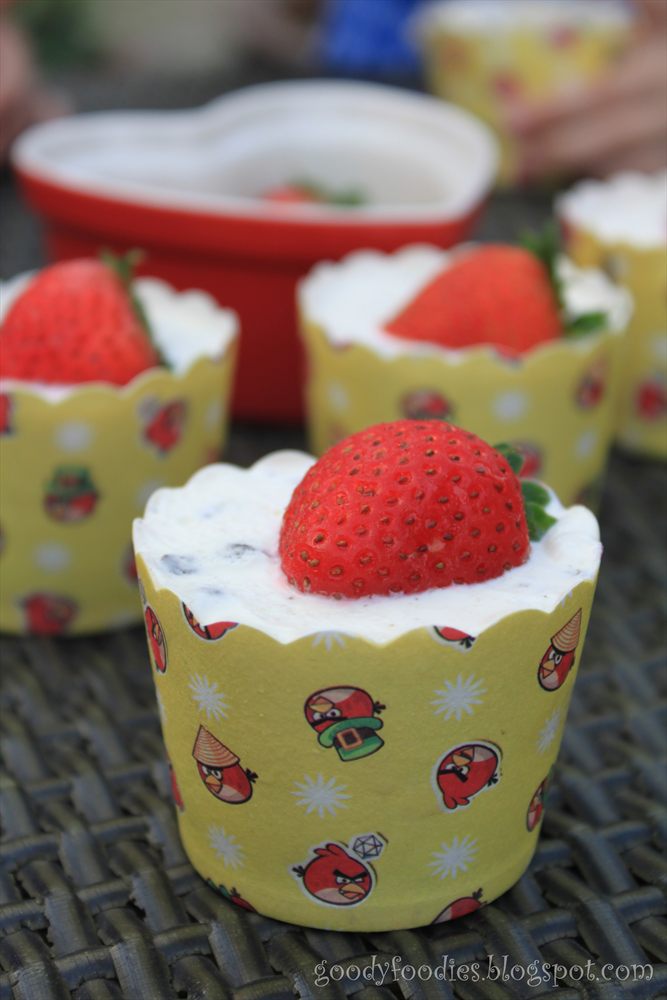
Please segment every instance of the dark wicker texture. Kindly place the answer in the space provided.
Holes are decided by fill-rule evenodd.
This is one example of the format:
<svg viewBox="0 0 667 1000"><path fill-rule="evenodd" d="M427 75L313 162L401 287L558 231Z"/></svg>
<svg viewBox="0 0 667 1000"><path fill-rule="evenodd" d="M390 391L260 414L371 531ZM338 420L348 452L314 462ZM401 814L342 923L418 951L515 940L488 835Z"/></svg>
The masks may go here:
<svg viewBox="0 0 667 1000"><path fill-rule="evenodd" d="M439 967L445 953L460 971L465 963L480 961L485 971L489 953L527 970L534 961L586 970L592 980L560 979L558 990L564 997L667 997L667 865L659 850L667 827L665 792L664 666L664 548L658 530L666 480L661 469L615 457L602 512L606 554L587 644L538 850L530 871L504 898L455 923L421 930L363 936L302 930L240 911L203 883L187 862L178 838L144 638L139 630L87 641L4 640L2 748L7 766L1 793L4 822L3 873L0 885L0 1000L93 1000L233 997L237 1000L278 1000L292 998L390 1000L391 995L427 1000L437 997L485 998L538 997L553 991L551 983L398 981L376 985L354 981L355 970L399 955L404 965ZM250 459L286 436L248 432L235 437L236 458ZM602 982L604 963L616 966L653 965L651 981L646 977ZM351 977L317 987L315 967L323 961L351 968Z"/></svg>

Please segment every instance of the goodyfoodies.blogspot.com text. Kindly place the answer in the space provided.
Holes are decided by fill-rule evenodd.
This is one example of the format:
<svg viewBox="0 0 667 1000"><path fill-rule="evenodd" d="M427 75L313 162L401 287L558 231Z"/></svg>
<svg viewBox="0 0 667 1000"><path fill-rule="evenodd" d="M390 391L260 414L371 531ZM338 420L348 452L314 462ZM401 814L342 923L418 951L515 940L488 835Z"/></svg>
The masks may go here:
<svg viewBox="0 0 667 1000"><path fill-rule="evenodd" d="M536 988L549 984L555 987L561 984L652 981L654 968L649 964L628 964L596 963L590 960L583 964L567 966L563 964L535 961L526 965L518 964L508 955L488 955L485 960L466 963L456 963L445 953L437 965L425 964L416 966L404 963L401 956L371 955L365 964L319 962L313 969L313 984L319 988L344 981L348 983L361 982L382 986L390 983L432 980L451 983L507 982L524 983L529 987Z"/></svg>

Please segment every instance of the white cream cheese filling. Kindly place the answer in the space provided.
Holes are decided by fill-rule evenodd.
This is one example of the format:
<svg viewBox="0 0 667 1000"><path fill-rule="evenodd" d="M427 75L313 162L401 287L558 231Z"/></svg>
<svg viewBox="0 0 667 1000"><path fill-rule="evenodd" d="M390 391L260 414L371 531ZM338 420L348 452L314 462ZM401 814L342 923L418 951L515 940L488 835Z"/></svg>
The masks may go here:
<svg viewBox="0 0 667 1000"><path fill-rule="evenodd" d="M667 243L667 170L651 175L628 172L615 175L606 181L584 180L556 199L556 212L574 227L590 232L606 243L624 243L644 249L664 247Z"/></svg>
<svg viewBox="0 0 667 1000"><path fill-rule="evenodd" d="M405 355L445 357L450 364L462 363L474 351L494 351L487 345L479 345L459 350L448 349L437 344L400 339L383 328L462 252L469 250L472 246L459 247L454 251L446 252L432 246L414 245L392 254L369 251L356 252L335 263L325 262L318 264L300 284L298 293L301 310L305 318L321 327L333 345L342 346L352 343L365 346L386 359ZM616 334L624 330L631 312L631 300L626 291L617 287L600 271L579 268L562 256L557 265L562 284L566 310L570 319L589 312L604 312L608 318L608 328ZM592 334L570 342L579 350L586 351L591 338L598 335ZM539 345L526 355L554 349L561 341L550 341Z"/></svg>
<svg viewBox="0 0 667 1000"><path fill-rule="evenodd" d="M182 489L160 489L150 497L143 518L134 521L134 551L144 559L156 587L173 591L202 624L231 620L258 629L284 644L315 633L330 632L360 637L381 645L418 627L449 626L476 636L512 612L534 609L550 613L580 582L596 578L602 552L597 521L589 510L579 505L565 510L553 494L549 509L558 522L533 546L527 563L487 582L433 589L414 595L398 595L339 600L300 592L289 584L281 569L278 548L281 520L294 489L315 459L301 452L279 451L266 457L247 470L224 464L212 465L197 472Z"/></svg>

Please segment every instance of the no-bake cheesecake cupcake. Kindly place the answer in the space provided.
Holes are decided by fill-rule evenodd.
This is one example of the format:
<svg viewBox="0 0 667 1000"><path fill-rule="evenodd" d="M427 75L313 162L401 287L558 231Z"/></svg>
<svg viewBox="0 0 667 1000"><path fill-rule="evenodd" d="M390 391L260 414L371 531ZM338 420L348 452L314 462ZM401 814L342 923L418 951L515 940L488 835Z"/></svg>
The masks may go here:
<svg viewBox="0 0 667 1000"><path fill-rule="evenodd" d="M580 266L601 268L613 280L630 291L634 300L634 312L628 328L617 416L617 440L628 450L663 459L667 458L667 172L652 175L633 173L619 174L605 182L588 180L578 184L557 199L556 209L561 221L568 252Z"/></svg>
<svg viewBox="0 0 667 1000"><path fill-rule="evenodd" d="M375 422L403 417L453 419L488 440L509 440L525 457L523 473L544 479L566 502L596 502L611 440L614 400L621 360L622 339L631 308L629 297L599 272L579 269L546 242L535 246L538 255L524 248L501 245L463 246L449 253L427 246L410 247L390 256L368 251L350 255L341 262L319 264L299 286L299 308L308 360L307 411L312 449L318 453L343 436Z"/></svg>
<svg viewBox="0 0 667 1000"><path fill-rule="evenodd" d="M590 613L601 551L596 519L585 507L563 508L552 492L516 478L517 454L504 447L498 452L473 435L441 421L402 421L367 429L341 442L317 462L301 452L277 452L246 470L223 464L202 469L181 489L159 490L133 529L150 652L184 847L197 870L229 900L277 919L338 930L380 930L428 924L468 912L506 891L522 873L535 850L547 778L556 758Z"/></svg>
<svg viewBox="0 0 667 1000"><path fill-rule="evenodd" d="M1 557L0 630L55 635L81 633L117 627L141 618L130 525L156 487L179 483L219 455L223 442L238 326L233 313L219 309L210 297L195 291L178 293L164 283L144 278L133 283L127 267L122 265L123 279L111 266L96 260L77 260L16 278L2 287L0 321L0 472L2 551Z"/></svg>

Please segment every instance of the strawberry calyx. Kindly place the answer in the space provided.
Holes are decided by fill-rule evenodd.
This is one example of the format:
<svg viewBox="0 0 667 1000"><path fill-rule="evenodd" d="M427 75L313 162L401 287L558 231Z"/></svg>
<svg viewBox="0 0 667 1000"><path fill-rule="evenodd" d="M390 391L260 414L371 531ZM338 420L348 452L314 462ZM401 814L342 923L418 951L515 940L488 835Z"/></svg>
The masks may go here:
<svg viewBox="0 0 667 1000"><path fill-rule="evenodd" d="M606 325L608 318L604 311L593 311L573 316L568 314L565 298L563 282L558 272L557 261L562 252L561 243L556 225L551 221L540 231L532 231L524 233L519 241L520 245L534 255L543 266L547 274L564 321L563 328L563 335L568 338L574 338L602 331Z"/></svg>
<svg viewBox="0 0 667 1000"><path fill-rule="evenodd" d="M347 188L336 191L312 180L300 178L294 178L285 185L265 192L264 196L265 200L286 201L297 203L300 199L304 203L324 204L342 207L352 207L359 206L365 203L366 199L361 191L356 188Z"/></svg>
<svg viewBox="0 0 667 1000"><path fill-rule="evenodd" d="M135 291L134 285L136 268L143 260L145 256L144 252L138 249L133 249L123 254L116 254L105 248L99 252L99 259L117 276L129 298L134 312L141 325L149 336L152 335L145 310Z"/></svg>
<svg viewBox="0 0 667 1000"><path fill-rule="evenodd" d="M168 362L163 353L155 342L146 311L135 290L136 272L137 267L142 263L146 256L143 250L134 248L123 254L115 254L105 247L99 254L99 258L119 279L127 295L136 318L145 332L157 356L159 365L169 367Z"/></svg>
<svg viewBox="0 0 667 1000"><path fill-rule="evenodd" d="M521 479L521 489L529 536L532 541L539 541L544 535L556 522L556 518L549 514L546 509L550 502L550 494L538 481ZM504 457L515 475L519 476L525 460L524 456L517 450L507 443L501 443L494 446L495 450Z"/></svg>

